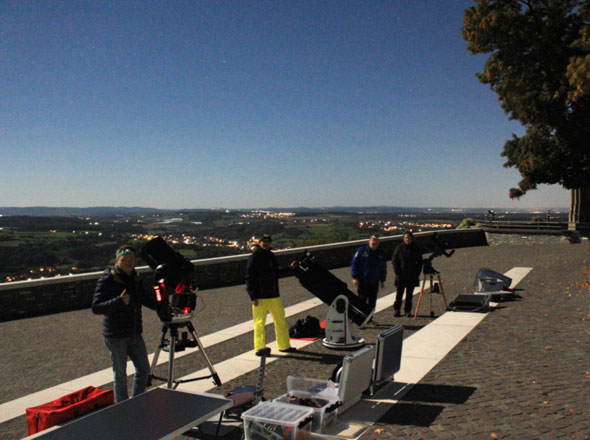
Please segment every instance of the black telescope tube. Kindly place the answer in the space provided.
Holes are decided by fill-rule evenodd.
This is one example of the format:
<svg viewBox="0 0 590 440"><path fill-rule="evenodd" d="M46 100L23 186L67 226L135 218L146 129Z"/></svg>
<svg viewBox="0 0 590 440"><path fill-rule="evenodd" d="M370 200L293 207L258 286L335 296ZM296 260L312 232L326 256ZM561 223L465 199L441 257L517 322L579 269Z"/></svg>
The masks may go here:
<svg viewBox="0 0 590 440"><path fill-rule="evenodd" d="M343 295L347 297L348 301L348 317L360 327L370 315L372 311L371 307L363 301L354 293L348 289L347 284L339 279L316 261L314 256L307 250L304 255L298 262L295 268L295 275L298 279L301 285L326 304L330 306L338 296Z"/></svg>

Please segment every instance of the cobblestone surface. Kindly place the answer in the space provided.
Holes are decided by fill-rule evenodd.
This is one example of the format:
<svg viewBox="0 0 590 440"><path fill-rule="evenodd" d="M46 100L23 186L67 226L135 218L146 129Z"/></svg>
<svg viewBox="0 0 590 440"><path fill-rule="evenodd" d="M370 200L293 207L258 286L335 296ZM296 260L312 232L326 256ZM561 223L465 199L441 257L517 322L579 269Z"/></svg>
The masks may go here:
<svg viewBox="0 0 590 440"><path fill-rule="evenodd" d="M404 397L402 407L394 406L364 439L397 438L419 439L436 438L509 438L514 439L559 438L590 439L590 325L589 290L575 285L585 280L584 266L589 267L589 245L558 245L548 248L544 246L518 247L522 265L535 267L533 271L520 285L522 299L501 304L410 392Z"/></svg>
<svg viewBox="0 0 590 440"><path fill-rule="evenodd" d="M517 265L535 268L521 283L517 300L503 302L418 384L374 426L363 436L363 440L403 438L408 439L482 439L495 438L526 439L549 438L590 439L590 290L583 286L589 275L583 271L590 269L590 245L560 242L548 244L500 244L482 248L459 249L452 258L438 257L433 264L439 270L449 300L457 293L470 292L476 271L484 266L502 273ZM24 320L0 323L4 362L0 367L0 401L4 403L19 397L110 366L108 354L100 336L101 319L86 310ZM349 353L327 349L317 341L298 353L268 365L265 378L265 396L270 399L286 392L286 375L328 378L341 357ZM244 286L204 291L205 308L193 321L201 336L252 318ZM403 324L405 338L431 322L431 318L395 318L389 309L376 315L376 323L357 333L372 344L379 332L397 323ZM206 349L213 363L238 355L252 346L252 334L248 333ZM294 278L281 280L282 297L286 306L311 298ZM22 416L0 425L0 439L14 439L26 436L26 419ZM160 324L153 312L145 311L144 335L151 352L160 338ZM175 365L178 378L205 366L199 354L178 359ZM212 390L223 393L240 385L256 383L255 371ZM290 325L302 316L311 315L324 319L328 307L323 305L301 315L289 318ZM341 279L349 282L348 268L332 271ZM199 432L190 432L178 438L209 438ZM434 311L442 313L442 299L433 298ZM224 438L231 440L240 438L239 428ZM383 295L394 289L390 278ZM267 332L269 339L275 336L271 325Z"/></svg>

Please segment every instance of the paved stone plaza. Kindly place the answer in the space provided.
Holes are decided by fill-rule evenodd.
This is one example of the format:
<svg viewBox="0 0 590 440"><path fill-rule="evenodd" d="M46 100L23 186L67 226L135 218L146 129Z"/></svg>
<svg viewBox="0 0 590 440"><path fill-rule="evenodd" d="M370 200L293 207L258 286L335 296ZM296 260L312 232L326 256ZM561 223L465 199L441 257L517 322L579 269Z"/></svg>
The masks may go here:
<svg viewBox="0 0 590 440"><path fill-rule="evenodd" d="M519 299L502 303L374 425L362 436L363 440L399 438L418 439L466 438L471 439L507 438L512 439L590 439L590 288L582 286L590 278L590 245L586 242L574 245L564 242L547 244L530 243L459 249L452 258L438 257L433 266L440 271L448 299L472 289L476 271L483 266L502 273L514 267L533 267L532 271L519 285ZM0 323L4 356L0 369L0 404L109 367L110 361L100 333L101 318L85 310ZM286 392L286 375L328 378L334 367L347 352L328 350L318 341L291 355L268 365L265 378L265 396L269 399ZM201 337L252 318L244 285L201 292L200 311L192 321ZM432 321L423 305L419 319L394 318L391 308L379 313L368 328L356 332L372 344L377 334L395 324L403 324L405 338ZM214 364L252 349L252 333L247 333L205 349ZM286 307L313 297L300 286L294 277L281 280L282 297ZM144 310L144 336L150 352L154 351L160 336L160 324L154 312ZM0 439L16 439L26 436L25 414L0 424ZM176 376L180 377L205 367L201 355L193 354L176 360ZM256 383L256 372L251 372L210 391L223 393L240 385ZM324 319L328 307L324 305L288 319L289 325L307 314ZM442 297L433 296L433 307L437 314L443 312ZM341 279L350 283L348 270L344 268L332 271ZM394 291L391 276L382 295ZM180 438L208 437L190 431ZM224 437L232 440L240 437L239 429ZM166 375L166 364L158 367L160 375ZM275 339L271 324L267 333L269 339Z"/></svg>

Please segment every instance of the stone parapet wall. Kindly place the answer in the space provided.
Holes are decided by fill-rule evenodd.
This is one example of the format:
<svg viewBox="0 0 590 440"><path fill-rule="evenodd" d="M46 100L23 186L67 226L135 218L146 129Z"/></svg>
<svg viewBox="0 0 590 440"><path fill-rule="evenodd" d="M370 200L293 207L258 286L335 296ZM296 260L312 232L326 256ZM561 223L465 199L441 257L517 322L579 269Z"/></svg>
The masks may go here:
<svg viewBox="0 0 590 440"><path fill-rule="evenodd" d="M524 245L547 244L556 244L574 242L567 235L550 235L528 234L524 233L518 234L494 233L486 233L487 239L489 246L506 245ZM588 237L579 237L580 241L588 241Z"/></svg>
<svg viewBox="0 0 590 440"><path fill-rule="evenodd" d="M94 291L96 282L102 272L95 272L85 274L0 284L0 322L33 316L48 314L89 307ZM196 268L197 285L201 290L243 284L247 261L249 254L233 256L192 261ZM276 251L276 255L281 267L286 267L292 261L302 256L305 250L312 252L318 262L329 269L344 267L349 265L356 249L368 242L366 240L355 241ZM436 243L444 243L447 249L487 245L485 234L480 228L466 230L452 230L437 232L425 232L415 234L416 241L428 254L437 247ZM402 240L402 235L381 238L381 246L387 259L391 258L395 246ZM152 270L146 266L142 266L137 268L146 283L152 283Z"/></svg>

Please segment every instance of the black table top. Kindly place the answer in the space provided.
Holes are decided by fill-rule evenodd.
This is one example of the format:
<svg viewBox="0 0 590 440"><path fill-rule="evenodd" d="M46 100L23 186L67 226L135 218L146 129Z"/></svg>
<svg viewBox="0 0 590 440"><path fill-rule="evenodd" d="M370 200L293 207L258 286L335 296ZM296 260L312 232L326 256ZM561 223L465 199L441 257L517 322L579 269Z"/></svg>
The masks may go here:
<svg viewBox="0 0 590 440"><path fill-rule="evenodd" d="M109 439L160 439L171 438L184 432L232 406L232 402L228 399L216 395L187 392L165 388L155 388L145 393L117 404L110 406L66 424L56 429L34 436L35 439L70 439L74 440Z"/></svg>

